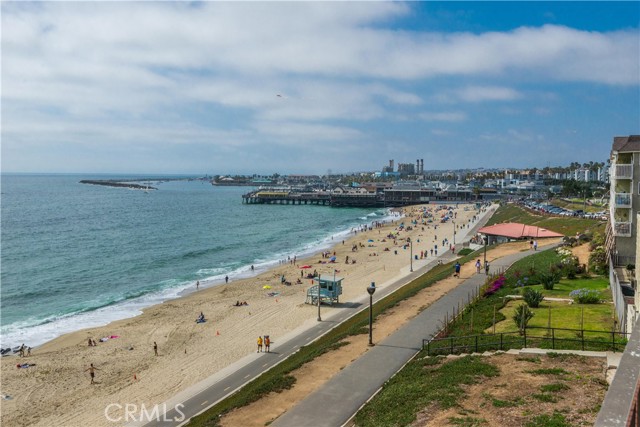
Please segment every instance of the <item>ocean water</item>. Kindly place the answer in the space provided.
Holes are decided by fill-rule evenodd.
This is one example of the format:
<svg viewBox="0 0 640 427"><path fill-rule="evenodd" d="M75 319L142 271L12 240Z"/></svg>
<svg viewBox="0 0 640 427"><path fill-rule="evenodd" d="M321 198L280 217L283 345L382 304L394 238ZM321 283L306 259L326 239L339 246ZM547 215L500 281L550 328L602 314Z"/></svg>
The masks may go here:
<svg viewBox="0 0 640 427"><path fill-rule="evenodd" d="M278 264L278 260L294 255L301 256L328 247L348 234L353 226L387 218L386 210L283 205L243 205L241 197L250 187L215 187L204 181L184 181L150 182L158 191L145 191L80 184L81 179L119 179L115 176L55 175L4 175L1 179L1 241L0 346L5 347L22 344L37 346L64 333L138 315L140 309L173 298L193 289L196 279L205 287L223 283L225 274L232 278L246 277Z"/></svg>

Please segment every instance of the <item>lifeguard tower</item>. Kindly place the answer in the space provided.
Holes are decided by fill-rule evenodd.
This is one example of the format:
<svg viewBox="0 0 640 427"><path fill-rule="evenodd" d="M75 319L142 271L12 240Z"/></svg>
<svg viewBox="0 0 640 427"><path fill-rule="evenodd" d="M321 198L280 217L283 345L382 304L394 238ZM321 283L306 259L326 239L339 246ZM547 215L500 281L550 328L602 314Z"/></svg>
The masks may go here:
<svg viewBox="0 0 640 427"><path fill-rule="evenodd" d="M339 303L339 297L342 293L342 278L331 276L322 275L313 279L317 284L308 289L305 303L310 304L317 305L318 301L318 286L320 286L320 303L323 303L331 305L334 303Z"/></svg>

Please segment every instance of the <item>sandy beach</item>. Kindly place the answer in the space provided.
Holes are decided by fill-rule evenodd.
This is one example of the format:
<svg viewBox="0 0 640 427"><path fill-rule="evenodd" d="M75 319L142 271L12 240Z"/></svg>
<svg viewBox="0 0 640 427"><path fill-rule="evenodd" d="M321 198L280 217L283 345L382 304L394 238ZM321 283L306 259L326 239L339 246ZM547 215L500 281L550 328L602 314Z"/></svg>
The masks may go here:
<svg viewBox="0 0 640 427"><path fill-rule="evenodd" d="M451 221L441 224L439 206L424 205L434 213L434 223L423 223L421 207L409 207L404 210L404 217L367 231L357 231L344 241L338 241L328 254L337 258L334 264L319 253L292 263L286 263L257 276L198 291L184 297L145 309L142 315L98 327L67 334L44 345L25 358L11 357L2 358L2 395L10 395L11 400L1 400L1 424L16 426L96 426L115 425L105 417L105 408L111 404L144 404L148 407L164 402L179 392L216 373L256 350L257 335L270 335L273 348L277 348L278 341L297 329L316 322L317 308L305 303L307 289L312 285L311 280L300 276L315 271L321 274L344 277L342 302L354 301L366 295L366 286L373 280L380 289L409 273L409 249L405 248L407 236L413 241L413 254L420 258L422 252L429 252L436 243L441 254L443 238L452 242L454 225ZM473 218L478 212L470 205L459 205L455 210L457 227L473 226ZM91 385L87 369L92 362L97 369L95 383ZM434 258L429 254L427 258L412 261L415 270ZM199 325L194 321L202 311L208 321ZM16 363L28 363L37 365L26 369L16 369ZM398 227L401 222L410 227L412 219L418 221L410 230ZM322 310L327 315L338 309L323 305ZM97 347L88 346L89 337L98 341ZM236 301L246 301L249 305L236 307ZM292 284L288 286L281 283L282 275ZM158 356L154 356L154 341L158 346ZM391 233L399 233L396 239L386 237ZM119 337L99 342L102 337ZM300 269L304 264L312 268ZM300 278L303 284L295 283Z"/></svg>

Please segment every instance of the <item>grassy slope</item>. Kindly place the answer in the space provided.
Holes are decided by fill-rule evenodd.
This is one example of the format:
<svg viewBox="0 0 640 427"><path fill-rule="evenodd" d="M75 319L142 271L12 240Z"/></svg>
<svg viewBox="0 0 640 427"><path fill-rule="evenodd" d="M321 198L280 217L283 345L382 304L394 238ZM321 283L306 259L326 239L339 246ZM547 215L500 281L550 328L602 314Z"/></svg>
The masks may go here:
<svg viewBox="0 0 640 427"><path fill-rule="evenodd" d="M487 225L492 225L507 222L513 222L536 226L560 233L566 236L575 236L576 233L583 233L587 231L596 232L604 234L606 222L592 219L588 219L569 217L555 217L539 214L533 214L517 205L513 204L505 204L498 209L488 222Z"/></svg>

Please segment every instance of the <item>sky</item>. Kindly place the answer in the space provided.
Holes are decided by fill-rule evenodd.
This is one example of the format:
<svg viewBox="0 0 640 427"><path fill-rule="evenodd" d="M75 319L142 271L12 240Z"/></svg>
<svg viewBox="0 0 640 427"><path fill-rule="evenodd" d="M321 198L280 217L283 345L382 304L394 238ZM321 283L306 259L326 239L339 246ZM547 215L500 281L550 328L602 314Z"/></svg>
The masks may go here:
<svg viewBox="0 0 640 427"><path fill-rule="evenodd" d="M574 162L607 161L614 136L640 134L640 2L379 2L2 2L1 101L1 172L58 173L203 174L321 174L380 170L392 159L398 164L424 159L424 169L562 167Z"/></svg>

